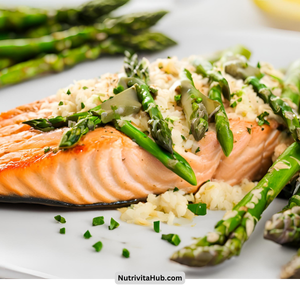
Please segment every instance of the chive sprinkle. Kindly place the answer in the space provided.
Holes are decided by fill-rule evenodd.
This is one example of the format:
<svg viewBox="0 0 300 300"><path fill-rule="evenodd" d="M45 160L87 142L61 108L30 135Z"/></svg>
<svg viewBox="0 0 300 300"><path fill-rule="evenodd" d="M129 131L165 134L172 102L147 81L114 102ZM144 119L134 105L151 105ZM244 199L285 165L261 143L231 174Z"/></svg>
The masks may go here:
<svg viewBox="0 0 300 300"><path fill-rule="evenodd" d="M92 237L91 233L90 233L88 229L84 234L85 235L83 235L85 239L88 239Z"/></svg>
<svg viewBox="0 0 300 300"><path fill-rule="evenodd" d="M195 154L199 152L200 152L200 148L198 147L195 152Z"/></svg>
<svg viewBox="0 0 300 300"><path fill-rule="evenodd" d="M66 223L66 222L65 218L60 215L58 215L54 217L55 220L61 223Z"/></svg>
<svg viewBox="0 0 300 300"><path fill-rule="evenodd" d="M118 227L119 225L118 221L117 223L113 218L111 218L109 228L108 226L109 230L112 230Z"/></svg>
<svg viewBox="0 0 300 300"><path fill-rule="evenodd" d="M246 127L249 134L251 134L252 129L248 127Z"/></svg>
<svg viewBox="0 0 300 300"><path fill-rule="evenodd" d="M173 192L175 192L179 191L179 190L176 186L173 190Z"/></svg>
<svg viewBox="0 0 300 300"><path fill-rule="evenodd" d="M181 99L181 94L177 95L175 95L174 98L175 101L180 101Z"/></svg>
<svg viewBox="0 0 300 300"><path fill-rule="evenodd" d="M205 203L196 203L194 204L189 204L187 205L188 209L196 215L206 215L207 211L207 207Z"/></svg>
<svg viewBox="0 0 300 300"><path fill-rule="evenodd" d="M234 102L231 104L230 103L230 107L234 108L235 107L237 106L237 102L236 101Z"/></svg>
<svg viewBox="0 0 300 300"><path fill-rule="evenodd" d="M69 89L68 90L66 93L68 95L72 94L71 93Z"/></svg>
<svg viewBox="0 0 300 300"><path fill-rule="evenodd" d="M84 109L85 107L85 105L82 101L81 103L81 109Z"/></svg>
<svg viewBox="0 0 300 300"><path fill-rule="evenodd" d="M50 151L50 147L49 146L44 148L44 152L45 154Z"/></svg>
<svg viewBox="0 0 300 300"><path fill-rule="evenodd" d="M85 86L81 89L85 90L88 89L88 88L89 87Z"/></svg>
<svg viewBox="0 0 300 300"><path fill-rule="evenodd" d="M184 141L186 140L186 139L182 134L181 136Z"/></svg>
<svg viewBox="0 0 300 300"><path fill-rule="evenodd" d="M165 240L172 244L176 246L180 244L181 241L178 235L176 234L166 234L168 235L163 234L162 235L161 239Z"/></svg>
<svg viewBox="0 0 300 300"><path fill-rule="evenodd" d="M160 221L154 221L153 223L153 227L155 232L158 233L160 232Z"/></svg>
<svg viewBox="0 0 300 300"><path fill-rule="evenodd" d="M124 92L124 87L120 85L118 86L117 87L113 89L113 93L116 95L122 92L123 90Z"/></svg>
<svg viewBox="0 0 300 300"><path fill-rule="evenodd" d="M63 101L60 101L58 105L61 106L64 104Z"/></svg>
<svg viewBox="0 0 300 300"><path fill-rule="evenodd" d="M65 228L61 228L60 230L60 234L65 234L66 230Z"/></svg>
<svg viewBox="0 0 300 300"><path fill-rule="evenodd" d="M270 125L270 124L265 118L265 117L269 116L269 113L265 111L266 112L264 112L258 116L257 117L259 121L258 120L258 125L261 126L265 124Z"/></svg>
<svg viewBox="0 0 300 300"><path fill-rule="evenodd" d="M125 247L122 251L122 256L126 258L129 258L130 254L130 253Z"/></svg>
<svg viewBox="0 0 300 300"><path fill-rule="evenodd" d="M104 223L104 217L102 216L97 217L93 218L92 226L93 225L94 226L103 225Z"/></svg>
<svg viewBox="0 0 300 300"><path fill-rule="evenodd" d="M102 242L100 241L96 243L91 247L94 247L96 252L100 252L103 246Z"/></svg>

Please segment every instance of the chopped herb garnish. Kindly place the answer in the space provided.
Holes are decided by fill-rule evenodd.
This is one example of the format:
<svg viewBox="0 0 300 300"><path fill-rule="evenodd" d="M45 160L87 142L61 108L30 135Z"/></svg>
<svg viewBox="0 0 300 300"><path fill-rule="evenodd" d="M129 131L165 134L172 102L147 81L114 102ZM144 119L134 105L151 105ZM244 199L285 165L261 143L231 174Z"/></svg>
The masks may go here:
<svg viewBox="0 0 300 300"><path fill-rule="evenodd" d="M264 129L262 126L261 131L264 131L265 128Z"/></svg>
<svg viewBox="0 0 300 300"><path fill-rule="evenodd" d="M241 90L238 91L233 93L232 92L231 97L232 97L236 95L237 97L241 97L243 95L243 91Z"/></svg>
<svg viewBox="0 0 300 300"><path fill-rule="evenodd" d="M89 87L85 86L81 89L85 90L88 89L88 88Z"/></svg>
<svg viewBox="0 0 300 300"><path fill-rule="evenodd" d="M187 205L189 210L193 212L196 215L206 215L207 211L207 207L205 203L197 203L193 204L189 204Z"/></svg>
<svg viewBox="0 0 300 300"><path fill-rule="evenodd" d="M171 59L171 57L169 56L166 58Z"/></svg>
<svg viewBox="0 0 300 300"><path fill-rule="evenodd" d="M174 98L175 101L180 101L181 99L181 94L177 95L175 95Z"/></svg>
<svg viewBox="0 0 300 300"><path fill-rule="evenodd" d="M176 234L166 234L168 235L163 234L162 235L161 239L165 240L172 244L176 246L180 244L181 241L178 235Z"/></svg>
<svg viewBox="0 0 300 300"><path fill-rule="evenodd" d="M152 88L154 87L149 87L150 93L155 96L157 95L158 89Z"/></svg>
<svg viewBox="0 0 300 300"><path fill-rule="evenodd" d="M230 107L234 108L235 107L237 106L237 102L236 101L234 102L231 104L230 103Z"/></svg>
<svg viewBox="0 0 300 300"><path fill-rule="evenodd" d="M252 129L248 127L246 127L249 134L251 134Z"/></svg>
<svg viewBox="0 0 300 300"><path fill-rule="evenodd" d="M60 106L64 105L63 101L60 101L58 105Z"/></svg>
<svg viewBox="0 0 300 300"><path fill-rule="evenodd" d="M199 152L200 152L200 148L198 147L195 152L195 154Z"/></svg>
<svg viewBox="0 0 300 300"><path fill-rule="evenodd" d="M66 222L65 218L60 215L58 215L54 217L55 220L61 223L66 223Z"/></svg>
<svg viewBox="0 0 300 300"><path fill-rule="evenodd" d="M121 93L123 90L124 92L124 87L120 85L117 86L117 87L113 89L113 92L115 95Z"/></svg>
<svg viewBox="0 0 300 300"><path fill-rule="evenodd" d="M257 68L259 68L260 70L261 66L259 61L257 64Z"/></svg>
<svg viewBox="0 0 300 300"><path fill-rule="evenodd" d="M201 103L202 102L202 98L198 97L200 98L198 98L194 101L197 103Z"/></svg>
<svg viewBox="0 0 300 300"><path fill-rule="evenodd" d="M65 234L66 230L65 228L61 228L60 230L60 234Z"/></svg>
<svg viewBox="0 0 300 300"><path fill-rule="evenodd" d="M259 121L258 120L258 125L261 126L265 124L270 125L270 123L266 120L265 119L266 116L269 116L269 113L265 111L266 112L264 112L258 116L257 117Z"/></svg>
<svg viewBox="0 0 300 300"><path fill-rule="evenodd" d="M108 226L109 230L112 230L118 227L119 225L119 223L112 218L111 217L109 228Z"/></svg>
<svg viewBox="0 0 300 300"><path fill-rule="evenodd" d="M182 134L181 136L184 141L186 140L186 139Z"/></svg>
<svg viewBox="0 0 300 300"><path fill-rule="evenodd" d="M90 233L88 229L84 234L85 235L83 235L85 239L88 239L92 237L91 233Z"/></svg>
<svg viewBox="0 0 300 300"><path fill-rule="evenodd" d="M94 226L103 225L104 223L104 217L102 216L97 217L93 218L92 226L93 225Z"/></svg>
<svg viewBox="0 0 300 300"><path fill-rule="evenodd" d="M96 243L92 246L94 247L96 252L100 252L103 246L102 242L100 241Z"/></svg>
<svg viewBox="0 0 300 300"><path fill-rule="evenodd" d="M84 109L85 107L85 105L82 101L81 103L81 109Z"/></svg>
<svg viewBox="0 0 300 300"><path fill-rule="evenodd" d="M122 256L126 258L129 258L130 254L130 252L126 249L124 248L122 251Z"/></svg>
<svg viewBox="0 0 300 300"><path fill-rule="evenodd" d="M242 101L242 97L238 99L237 102L241 102Z"/></svg>
<svg viewBox="0 0 300 300"><path fill-rule="evenodd" d="M173 192L175 192L179 191L179 190L176 186L173 190Z"/></svg>
<svg viewBox="0 0 300 300"><path fill-rule="evenodd" d="M160 221L154 221L153 223L153 227L155 232L158 233L160 232Z"/></svg>
<svg viewBox="0 0 300 300"><path fill-rule="evenodd" d="M49 146L44 148L44 152L45 154L51 150L51 148Z"/></svg>
<svg viewBox="0 0 300 300"><path fill-rule="evenodd" d="M157 67L160 69L162 69L164 67L160 65L160 66Z"/></svg>
<svg viewBox="0 0 300 300"><path fill-rule="evenodd" d="M67 95L70 95L71 93L69 89L68 88Z"/></svg>

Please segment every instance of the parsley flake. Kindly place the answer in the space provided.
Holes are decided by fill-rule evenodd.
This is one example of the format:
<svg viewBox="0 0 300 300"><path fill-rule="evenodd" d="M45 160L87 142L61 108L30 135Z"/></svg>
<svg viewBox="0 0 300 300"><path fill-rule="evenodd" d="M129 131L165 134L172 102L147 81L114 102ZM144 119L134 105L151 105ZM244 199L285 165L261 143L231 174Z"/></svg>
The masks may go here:
<svg viewBox="0 0 300 300"><path fill-rule="evenodd" d="M248 127L246 127L249 134L251 134L252 129Z"/></svg>
<svg viewBox="0 0 300 300"><path fill-rule="evenodd" d="M176 186L173 190L173 192L175 192L179 191L179 190Z"/></svg>
<svg viewBox="0 0 300 300"><path fill-rule="evenodd" d="M110 230L112 230L118 227L119 225L119 223L112 218L111 218L109 227L107 228Z"/></svg>
<svg viewBox="0 0 300 300"><path fill-rule="evenodd" d="M261 126L265 124L267 125L271 125L270 124L265 118L265 117L269 116L269 113L265 111L266 112L264 112L258 116L257 117L259 121L258 120L258 125Z"/></svg>
<svg viewBox="0 0 300 300"><path fill-rule="evenodd" d="M55 220L61 223L66 223L66 222L65 218L60 215L58 215L54 217Z"/></svg>
<svg viewBox="0 0 300 300"><path fill-rule="evenodd" d="M195 154L199 152L200 152L200 148L198 147L195 152Z"/></svg>
<svg viewBox="0 0 300 300"><path fill-rule="evenodd" d="M97 217L93 218L93 220L92 225L95 226L103 225L105 223L104 221L104 217L102 216Z"/></svg>
<svg viewBox="0 0 300 300"><path fill-rule="evenodd" d="M64 105L63 101L60 101L58 105L59 106L60 106Z"/></svg>
<svg viewBox="0 0 300 300"><path fill-rule="evenodd" d="M68 95L72 94L71 93L69 89L68 90L66 93Z"/></svg>

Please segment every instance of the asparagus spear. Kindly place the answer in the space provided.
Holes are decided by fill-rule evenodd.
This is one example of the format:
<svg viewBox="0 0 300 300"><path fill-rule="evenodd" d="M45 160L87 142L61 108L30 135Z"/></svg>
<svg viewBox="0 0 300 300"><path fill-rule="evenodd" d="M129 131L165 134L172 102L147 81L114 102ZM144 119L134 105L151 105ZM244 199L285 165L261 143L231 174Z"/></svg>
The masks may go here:
<svg viewBox="0 0 300 300"><path fill-rule="evenodd" d="M88 45L84 45L80 47L64 51L58 54L47 54L40 58L35 59L20 63L6 69L0 70L0 87L18 83L38 76L39 75L54 72L60 72L67 68L69 68L83 61L97 58L102 54L108 54L112 55L117 54L122 54L128 48L121 38L112 38L108 39L96 46ZM147 31L139 36L140 40L148 40L152 38L151 48L145 48L146 44L142 44L140 49L138 43L135 47L134 51L156 51L164 47L159 41L162 41L166 46L169 42L169 38L160 33L151 33L151 37ZM131 36L135 39L137 37ZM158 42L156 39L158 36Z"/></svg>
<svg viewBox="0 0 300 300"><path fill-rule="evenodd" d="M268 221L265 226L264 238L275 242L279 244L285 245L296 246L300 247L300 188L290 199L288 205L284 207L282 211L276 214Z"/></svg>
<svg viewBox="0 0 300 300"><path fill-rule="evenodd" d="M227 157L229 156L233 148L233 140L234 142L233 134L230 128L230 124L222 101L221 91L222 89L220 85L219 84L217 85L213 85L210 89L209 93L209 97L210 99L218 101L220 104L220 109L216 112L215 116L215 120L216 128L217 138L221 146L224 153Z"/></svg>
<svg viewBox="0 0 300 300"><path fill-rule="evenodd" d="M139 145L159 160L169 169L188 182L193 185L197 185L197 181L194 173L192 169L186 160L175 151L171 154L158 146L153 140L132 125L128 121L124 121L120 120L121 121L115 121L115 127L122 132L135 141Z"/></svg>
<svg viewBox="0 0 300 300"><path fill-rule="evenodd" d="M284 84L281 96L283 99L286 98L290 99L293 103L295 103L299 111L300 97L300 60L296 60L294 63L293 62L287 71L287 72L284 79Z"/></svg>
<svg viewBox="0 0 300 300"><path fill-rule="evenodd" d="M202 75L204 77L208 77L211 81L215 81L218 82L222 90L222 92L224 96L227 100L230 100L230 90L229 85L226 79L222 76L221 72L214 70L212 64L208 61L201 59L198 58L193 61L193 65L195 66L196 70L197 73Z"/></svg>
<svg viewBox="0 0 300 300"><path fill-rule="evenodd" d="M187 265L200 267L205 266L210 266L218 264L230 258L239 254L244 243L252 233L263 212L277 195L281 190L300 169L300 144L294 143L284 151L284 152L274 163L267 173L255 188L254 188L234 207L232 211L226 214L215 226L215 230L203 238L199 238L195 244L186 247L174 253L171 260Z"/></svg>
<svg viewBox="0 0 300 300"><path fill-rule="evenodd" d="M0 70L1 70L8 67L12 66L14 63L14 61L12 59L8 58L4 58L0 59Z"/></svg>
<svg viewBox="0 0 300 300"><path fill-rule="evenodd" d="M203 104L203 94L195 88L191 73L187 70L185 68L181 75L181 83L180 81L181 89L181 104L189 127L192 134L197 141L201 140L204 136L208 128L208 115L206 107Z"/></svg>
<svg viewBox="0 0 300 300"><path fill-rule="evenodd" d="M299 249L296 254L297 255L294 255L291 261L284 266L281 272L281 276L279 276L283 279L300 279L300 249Z"/></svg>
<svg viewBox="0 0 300 300"><path fill-rule="evenodd" d="M149 122L151 134L156 143L162 147L169 152L173 154L171 130L169 129L167 121L163 117L160 111L158 106L155 102L150 92L149 86L147 85L149 73L146 61L142 59L140 63L136 54L132 54L126 50L125 53L124 68L128 77L127 84L129 87L135 85L139 99L142 105L143 110L148 112L150 118Z"/></svg>
<svg viewBox="0 0 300 300"><path fill-rule="evenodd" d="M269 104L275 114L279 115L284 121L292 135L295 141L300 142L300 126L297 114L294 113L292 109L288 104L278 97L274 95L270 89L265 85L261 83L258 78L250 76L246 79L246 83L250 84L258 95L265 103Z"/></svg>

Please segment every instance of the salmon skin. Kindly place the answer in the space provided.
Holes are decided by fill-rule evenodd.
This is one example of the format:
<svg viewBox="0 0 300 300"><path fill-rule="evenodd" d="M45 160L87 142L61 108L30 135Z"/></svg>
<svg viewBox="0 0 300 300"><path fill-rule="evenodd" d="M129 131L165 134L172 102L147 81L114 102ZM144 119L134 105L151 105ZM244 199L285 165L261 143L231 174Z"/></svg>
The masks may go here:
<svg viewBox="0 0 300 300"><path fill-rule="evenodd" d="M176 187L190 193L196 192L201 185L208 180L214 179L226 181L232 185L239 184L245 177L249 180L258 180L265 174L272 162L272 156L275 148L279 143L280 132L277 128L279 123L270 120L270 125L258 126L256 122L251 122L240 120L229 120L234 137L234 145L232 153L228 158L224 155L217 139L214 130L209 130L199 144L201 151L196 154L189 152L180 153L188 162L194 170L197 180L197 186L192 186L168 169L159 161L126 136L111 126L100 127L85 135L76 147L66 150L58 150L57 146L63 133L68 128L63 128L48 132L40 132L21 122L31 119L50 117L50 113L41 109L42 103L56 101L55 96L46 99L19 107L0 115L0 188L1 202L17 203L34 203L75 208L107 207L111 208L132 204L145 199L149 193L159 194ZM50 147L54 151L44 152L45 147ZM247 127L252 129L250 134Z"/></svg>

